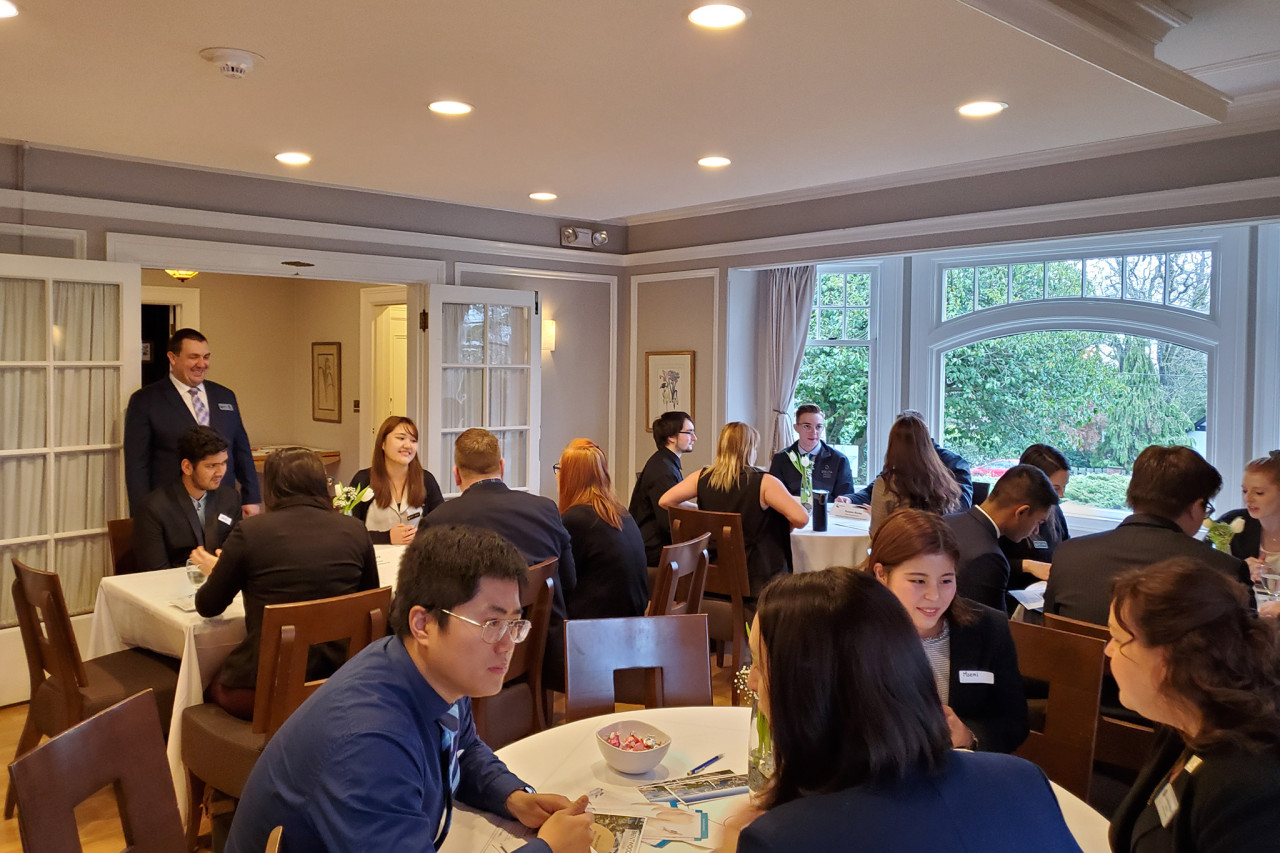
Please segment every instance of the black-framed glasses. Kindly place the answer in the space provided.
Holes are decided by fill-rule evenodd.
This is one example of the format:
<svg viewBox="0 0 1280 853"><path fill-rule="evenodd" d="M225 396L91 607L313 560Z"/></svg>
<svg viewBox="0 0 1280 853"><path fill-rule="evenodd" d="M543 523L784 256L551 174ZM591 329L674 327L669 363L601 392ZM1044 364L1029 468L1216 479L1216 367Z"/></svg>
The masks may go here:
<svg viewBox="0 0 1280 853"><path fill-rule="evenodd" d="M1205 514L1206 518L1211 518L1215 513L1215 508L1211 500L1205 499Z"/></svg>
<svg viewBox="0 0 1280 853"><path fill-rule="evenodd" d="M523 619L506 620L502 619L489 619L482 623L443 608L440 611L482 629L481 638L487 644L498 644L510 630L513 642L518 644L526 640L531 629L531 622Z"/></svg>
<svg viewBox="0 0 1280 853"><path fill-rule="evenodd" d="M683 435L687 435L691 436L696 435L695 430L682 430L677 434Z"/></svg>
<svg viewBox="0 0 1280 853"><path fill-rule="evenodd" d="M553 463L552 467L553 473L558 474L561 470L561 466L559 462Z"/></svg>

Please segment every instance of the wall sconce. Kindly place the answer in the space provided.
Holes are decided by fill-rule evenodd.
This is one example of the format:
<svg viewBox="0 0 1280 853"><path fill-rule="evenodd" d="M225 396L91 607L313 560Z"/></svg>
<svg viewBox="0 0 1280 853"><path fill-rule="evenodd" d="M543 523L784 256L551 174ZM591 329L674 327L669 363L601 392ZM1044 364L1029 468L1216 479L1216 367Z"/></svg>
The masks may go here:
<svg viewBox="0 0 1280 853"><path fill-rule="evenodd" d="M542 322L542 327L541 348L544 353L551 353L555 351L556 347L556 320L545 317Z"/></svg>
<svg viewBox="0 0 1280 853"><path fill-rule="evenodd" d="M561 246L588 249L600 248L609 242L609 235L607 231L602 229L593 229L587 226L563 226L560 230L560 240Z"/></svg>

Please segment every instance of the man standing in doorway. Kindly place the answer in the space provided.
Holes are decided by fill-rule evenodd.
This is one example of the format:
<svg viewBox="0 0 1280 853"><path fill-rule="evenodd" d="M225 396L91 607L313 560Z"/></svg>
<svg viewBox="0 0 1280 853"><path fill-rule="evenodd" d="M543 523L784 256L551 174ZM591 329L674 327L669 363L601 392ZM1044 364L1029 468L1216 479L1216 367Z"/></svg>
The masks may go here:
<svg viewBox="0 0 1280 853"><path fill-rule="evenodd" d="M207 339L195 329L183 328L174 333L168 343L169 376L133 392L126 411L124 444L126 477L131 516L137 513L147 495L156 489L178 479L182 473L178 443L183 434L194 425L210 426L228 443L226 483L239 483L244 516L252 516L261 510L261 496L252 454L235 395L230 389L205 379L211 355Z"/></svg>
<svg viewBox="0 0 1280 853"><path fill-rule="evenodd" d="M844 454L831 447L824 441L825 419L821 409L816 404L805 404L797 407L794 427L798 436L797 441L773 455L769 473L778 478L792 495L799 496L801 492L802 475L794 460L806 458L811 468L812 488L826 491L835 501L848 502L854 490L850 461Z"/></svg>
<svg viewBox="0 0 1280 853"><path fill-rule="evenodd" d="M697 438L690 415L682 411L668 411L653 422L652 431L657 450L647 461L633 489L628 509L640 530L645 545L647 565L655 567L658 563L663 547L671 544L670 520L667 511L659 506L659 500L665 492L682 480L681 456L692 451Z"/></svg>

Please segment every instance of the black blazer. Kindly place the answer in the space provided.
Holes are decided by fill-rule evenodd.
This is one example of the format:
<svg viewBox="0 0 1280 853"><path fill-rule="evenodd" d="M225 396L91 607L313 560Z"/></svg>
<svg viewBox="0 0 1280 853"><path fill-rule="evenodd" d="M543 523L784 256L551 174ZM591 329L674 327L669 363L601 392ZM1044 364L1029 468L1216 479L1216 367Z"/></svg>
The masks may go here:
<svg viewBox="0 0 1280 853"><path fill-rule="evenodd" d="M419 523L418 536L430 526L463 525L491 529L511 541L531 565L553 557L559 559L543 673L553 689L563 683L564 654L563 623L566 617L566 596L576 588L577 574L569 535L563 524L556 504L548 498L510 489L499 478L475 482L459 496L442 504Z"/></svg>
<svg viewBox="0 0 1280 853"><path fill-rule="evenodd" d="M1230 544L1231 554L1241 559L1258 558L1260 553L1261 547L1262 528L1260 522L1252 517L1245 509L1236 509L1223 514L1218 520L1228 524L1238 518L1244 518L1245 522L1244 530L1232 537Z"/></svg>
<svg viewBox="0 0 1280 853"><path fill-rule="evenodd" d="M829 492L829 499L833 500L837 497L848 497L855 493L850 463L845 455L821 441L815 455L812 475L812 485L814 489L822 489ZM772 456L769 473L778 478L792 495L799 496L801 488L801 475L787 454L798 451L798 441Z"/></svg>
<svg viewBox="0 0 1280 853"><path fill-rule="evenodd" d="M978 619L970 625L952 624L950 628L950 652L949 705L956 714L974 733L978 740L978 750L1011 753L1025 741L1029 731L1027 704L1023 679L1018 667L1017 655L1005 613L970 601L970 606L978 612Z"/></svg>
<svg viewBox="0 0 1280 853"><path fill-rule="evenodd" d="M201 544L211 553L215 553L242 518L240 497L229 487L216 489L206 493L205 522L202 528L193 504L182 481L178 480L154 491L146 498L134 520L133 536L135 556L139 572L184 565L192 550Z"/></svg>
<svg viewBox="0 0 1280 853"><path fill-rule="evenodd" d="M180 477L182 473L177 448L180 436L197 423L167 374L163 379L140 388L130 398L125 417L124 447L127 485L131 514L136 514L146 496L156 489ZM239 482L242 504L261 504L259 484L250 446L234 393L228 388L207 380L204 384L209 404L210 424L229 444L225 485Z"/></svg>
<svg viewBox="0 0 1280 853"><path fill-rule="evenodd" d="M1172 557L1192 557L1237 579L1247 587L1252 587L1247 565L1238 558L1217 550L1208 543L1188 536L1171 520L1156 516L1134 513L1113 530L1072 539L1061 544L1055 552L1045 596L1045 612L1102 625L1107 623L1110 601L1110 586L1113 578L1127 569L1145 567Z"/></svg>
<svg viewBox="0 0 1280 853"><path fill-rule="evenodd" d="M947 515L944 519L956 537L960 552L960 558L957 564L957 594L1002 612L1007 612L1006 598L1010 574L1009 562L999 547L998 536L994 524L979 508L975 507L964 512Z"/></svg>
<svg viewBox="0 0 1280 853"><path fill-rule="evenodd" d="M916 772L893 784L859 786L834 793L805 796L764 812L740 833L737 853L795 853L799 851L840 851L844 853L883 853L889 851L944 853L1079 853L1080 849L1068 829L1050 784L1038 767L1022 759L1007 755L950 751L945 768L935 777Z"/></svg>
<svg viewBox="0 0 1280 853"><path fill-rule="evenodd" d="M671 544L670 520L667 511L659 506L659 501L663 494L683 479L680 456L669 449L660 448L648 459L633 489L628 508L640 531L645 548L647 565L658 565L662 548Z"/></svg>
<svg viewBox="0 0 1280 853"><path fill-rule="evenodd" d="M1036 582L1040 579L1022 569L1023 560L1032 560L1050 563L1058 545L1071 538L1064 515L1059 505L1055 505L1050 508L1050 514L1031 536L1017 543L1001 535L999 544L1010 565L1011 572L1010 589L1021 589L1032 583Z"/></svg>
<svg viewBox="0 0 1280 853"><path fill-rule="evenodd" d="M940 446L934 440L933 445L940 459L950 472L961 490L960 505L964 510L973 506L973 483L970 463L960 455ZM870 505L875 477L871 482L852 496L852 501L857 504Z"/></svg>
<svg viewBox="0 0 1280 853"><path fill-rule="evenodd" d="M361 522L338 513L321 499L291 498L263 514L245 519L228 535L223 552L205 585L194 596L199 615L210 617L222 613L239 591L244 593L246 639L228 656L219 676L220 683L229 688L255 688L263 611L265 605L307 601L378 588L380 584L374 548ZM343 658L337 649L326 646L312 648L308 669L309 677L326 677L338 668Z"/></svg>
<svg viewBox="0 0 1280 853"><path fill-rule="evenodd" d="M644 544L633 518L624 512L621 519L621 529L616 529L604 521L590 505L582 504L568 508L561 518L570 536L578 584L566 596L568 618L579 619L643 616L647 608L650 593Z"/></svg>
<svg viewBox="0 0 1280 853"><path fill-rule="evenodd" d="M434 476L423 468L424 482L426 490L425 504L421 508L423 517L445 502L441 490ZM349 485L358 491L362 488L370 485L370 468L359 470L353 477ZM373 502L357 503L350 514L363 523L367 522L368 513ZM389 531L368 530L371 540L376 544L390 544Z"/></svg>
<svg viewBox="0 0 1280 853"><path fill-rule="evenodd" d="M1226 747L1197 753L1203 762L1191 772L1181 772L1171 786L1179 804L1168 827L1162 827L1154 804L1148 812L1148 800L1160 790L1167 775L1184 751L1184 742L1178 732L1168 728L1162 730L1152 757L1113 816L1110 829L1111 849L1117 853L1196 853L1272 853L1280 844L1280 750L1254 751Z"/></svg>

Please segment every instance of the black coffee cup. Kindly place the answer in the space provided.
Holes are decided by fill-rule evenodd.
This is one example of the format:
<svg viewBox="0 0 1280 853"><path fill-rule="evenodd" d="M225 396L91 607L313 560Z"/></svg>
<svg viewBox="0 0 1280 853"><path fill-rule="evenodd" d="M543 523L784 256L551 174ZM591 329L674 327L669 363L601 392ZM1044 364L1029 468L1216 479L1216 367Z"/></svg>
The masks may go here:
<svg viewBox="0 0 1280 853"><path fill-rule="evenodd" d="M828 526L828 506L827 502L828 494L827 490L812 490L812 529L816 532L823 532L827 530Z"/></svg>

